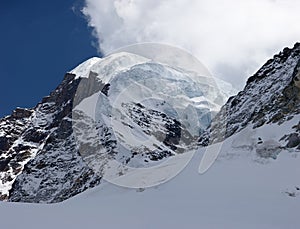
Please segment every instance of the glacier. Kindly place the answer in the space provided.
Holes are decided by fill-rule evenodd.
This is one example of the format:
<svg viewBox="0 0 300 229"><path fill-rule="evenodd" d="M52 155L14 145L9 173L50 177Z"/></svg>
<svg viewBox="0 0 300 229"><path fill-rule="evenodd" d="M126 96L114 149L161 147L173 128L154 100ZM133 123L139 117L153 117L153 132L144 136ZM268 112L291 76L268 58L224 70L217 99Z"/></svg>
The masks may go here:
<svg viewBox="0 0 300 229"><path fill-rule="evenodd" d="M115 173L115 178L119 181L119 174L131 174L131 168L149 168L165 161L169 157L198 148L195 143L203 131L209 126L212 119L228 98L230 85L220 82L216 83L216 79L205 71L194 71L195 67L188 69L182 67L175 66L173 62L168 62L160 56L162 62L132 53L124 52L117 52L103 58L91 58L80 65L70 72L80 78L85 78L89 80L79 84L74 101L73 117L81 116L75 120L73 127L81 153L88 165L108 179L108 174ZM149 179L134 179L139 182L135 185L131 184L135 187L145 186L157 185L157 183L151 183ZM86 92L90 87L96 81L101 85L95 93L86 97ZM88 123L88 131L82 131L80 122ZM86 147L87 143L94 148L88 154ZM188 161L185 161L179 169L183 169ZM219 89L220 83L227 92ZM105 133L99 133L103 128L107 129ZM160 182L166 182L164 178L159 178ZM118 168L115 172L108 168ZM97 135L104 138L99 141ZM108 139L103 135L109 135ZM139 173L143 174L142 169Z"/></svg>

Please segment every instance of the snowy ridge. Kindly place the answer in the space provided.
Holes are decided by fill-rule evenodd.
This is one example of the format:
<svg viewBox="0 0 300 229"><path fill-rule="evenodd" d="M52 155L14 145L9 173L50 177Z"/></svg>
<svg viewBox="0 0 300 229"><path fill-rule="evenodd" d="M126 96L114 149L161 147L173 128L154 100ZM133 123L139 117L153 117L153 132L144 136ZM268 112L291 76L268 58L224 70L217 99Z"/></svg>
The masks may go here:
<svg viewBox="0 0 300 229"><path fill-rule="evenodd" d="M300 44L297 43L293 49L286 49L267 62L254 76L250 77L243 91L239 92L238 95L231 97L215 118L206 136L203 136L200 142L207 143L209 138L212 142L217 141L221 141L235 133L243 130L246 126L251 125L256 128L269 123L276 123L281 124L291 119L300 112L299 106L300 96L299 89L296 85L294 80L299 71L300 55Z"/></svg>
<svg viewBox="0 0 300 229"><path fill-rule="evenodd" d="M85 61L79 65L69 72L69 73L77 75L76 79L77 78L79 78L79 76L83 78L88 78L89 74L89 69L96 63L102 59L97 57L93 57Z"/></svg>
<svg viewBox="0 0 300 229"><path fill-rule="evenodd" d="M136 55L123 52L115 54L102 59L97 57L90 58L69 72L76 75L75 79L82 78L88 78L90 73L91 72L95 72L99 74L101 76L111 77L109 73L114 74L121 71L125 70L137 64L146 62L150 61L150 60L137 55ZM107 81L101 77L103 82Z"/></svg>

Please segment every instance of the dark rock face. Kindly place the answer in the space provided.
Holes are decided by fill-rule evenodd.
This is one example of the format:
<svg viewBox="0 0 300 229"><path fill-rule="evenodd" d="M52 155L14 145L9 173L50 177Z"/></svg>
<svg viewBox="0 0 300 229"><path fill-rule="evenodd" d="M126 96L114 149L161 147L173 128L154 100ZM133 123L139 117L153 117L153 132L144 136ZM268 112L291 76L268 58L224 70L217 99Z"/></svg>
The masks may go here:
<svg viewBox="0 0 300 229"><path fill-rule="evenodd" d="M146 149L142 149L140 153L137 151L133 152L132 158L140 154L145 154L145 160L157 161L162 159L173 155L172 150L174 151L179 150L177 146L178 146L181 139L181 133L183 129L180 123L175 119L171 118L164 113L155 110L147 109L143 104L138 103L136 104L123 104L123 107L125 107L129 116L131 117L133 122L135 123L143 129L144 133L154 136L162 142L163 142L166 147L165 149L151 150ZM129 162L131 158L128 158L128 162Z"/></svg>
<svg viewBox="0 0 300 229"><path fill-rule="evenodd" d="M0 190L0 198L3 200L27 202L41 202L50 203L62 201L73 196L82 191L99 183L101 178L97 175L85 164L80 155L74 140L72 125L72 115L73 101L80 79L75 79L75 75L67 74L62 83L49 96L45 98L32 110L17 108L11 116L6 117L0 121L0 177L3 184L8 185L9 188Z"/></svg>
<svg viewBox="0 0 300 229"><path fill-rule="evenodd" d="M285 141L286 143L286 148L295 148L300 149L300 121L297 125L293 126L293 128L294 132L284 136L281 139L281 141Z"/></svg>
<svg viewBox="0 0 300 229"><path fill-rule="evenodd" d="M200 145L206 145L215 142L221 141L240 131L252 123L254 129L266 124L271 123L281 124L293 118L295 115L300 114L300 89L295 83L295 77L299 74L300 68L300 44L298 43L291 49L287 48L266 63L254 76L250 77L243 91L239 92L236 96L230 98L213 120L209 130L200 138Z"/></svg>
<svg viewBox="0 0 300 229"><path fill-rule="evenodd" d="M9 146L9 141L7 137L3 136L1 137L0 138L0 149L2 149L2 151L7 151L8 150L10 145Z"/></svg>
<svg viewBox="0 0 300 229"><path fill-rule="evenodd" d="M60 134L61 126L60 126L57 131L53 132L51 136L52 140L48 141L45 146L37 156L26 165L23 172L17 178L10 193L9 201L34 202L38 202L53 203L62 201L85 190L98 184L100 180L89 167L87 167L76 149L75 142L71 133ZM64 136L68 134L70 135L68 137ZM70 131L72 128L70 125Z"/></svg>
<svg viewBox="0 0 300 229"><path fill-rule="evenodd" d="M293 148L298 146L299 144L300 146L300 135L296 133L294 133L290 135L288 139L287 148Z"/></svg>

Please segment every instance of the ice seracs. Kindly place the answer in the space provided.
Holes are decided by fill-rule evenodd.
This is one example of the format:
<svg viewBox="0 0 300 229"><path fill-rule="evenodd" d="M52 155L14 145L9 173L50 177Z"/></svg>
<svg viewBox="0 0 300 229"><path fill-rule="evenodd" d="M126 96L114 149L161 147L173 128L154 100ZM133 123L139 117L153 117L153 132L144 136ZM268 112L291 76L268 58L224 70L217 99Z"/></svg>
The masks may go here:
<svg viewBox="0 0 300 229"><path fill-rule="evenodd" d="M88 164L95 169L102 168L103 158L108 149L114 155L113 159L132 167L146 167L172 156L183 153L195 145L200 134L209 126L211 119L217 112L227 98L224 93L220 92L216 83L211 76L200 75L196 72L159 62L131 53L122 52L112 54L97 62L83 72L90 72L89 78L80 82L76 95L73 117L81 116L85 124L89 122L88 127L95 126L94 130L90 130L90 137L83 135L83 131L77 127L83 126L77 122L74 126L74 132L82 149ZM95 146L90 140L95 138L97 129L105 129L106 133L101 132L101 144L97 146L98 152L92 152L86 155L86 145ZM105 93L97 93L85 97L86 89L91 87L94 82L98 82L100 86L100 92L105 88Z"/></svg>

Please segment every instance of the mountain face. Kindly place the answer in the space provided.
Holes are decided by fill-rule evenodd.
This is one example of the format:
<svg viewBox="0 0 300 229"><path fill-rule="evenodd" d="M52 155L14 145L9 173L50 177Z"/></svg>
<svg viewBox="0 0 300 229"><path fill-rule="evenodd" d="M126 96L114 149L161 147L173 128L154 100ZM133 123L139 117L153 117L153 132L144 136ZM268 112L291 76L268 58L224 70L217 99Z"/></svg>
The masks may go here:
<svg viewBox="0 0 300 229"><path fill-rule="evenodd" d="M134 54L124 53L117 53L91 64L89 63L95 60L89 60L73 70L72 73L86 79L80 83L74 100L76 105L73 110L74 132L79 145L79 151L89 166L101 173L109 156L115 159L120 163L137 168L151 166L171 156L183 153L195 146L200 134L205 131L214 116L225 101L224 93L220 92L217 85L212 78L198 75L193 72L189 72L183 69L155 62L151 60ZM99 93L89 97L85 95L86 89L93 85L95 80L100 83ZM115 172L122 173L122 169Z"/></svg>
<svg viewBox="0 0 300 229"><path fill-rule="evenodd" d="M11 116L3 118L0 123L1 135L0 156L1 192L1 199L12 201L35 202L58 202L70 197L86 189L99 183L100 178L95 175L91 169L86 166L76 149L76 145L73 138L71 117L72 111L72 102L79 80L74 80L75 75L67 74L61 84L56 90L46 97L33 109L16 109Z"/></svg>
<svg viewBox="0 0 300 229"><path fill-rule="evenodd" d="M7 116L0 121L0 191L2 200L26 202L52 203L62 201L98 184L103 176L103 169L109 159L114 159L120 163L135 167L149 166L176 154L185 152L199 138L199 134L206 129L210 122L211 118L225 101L226 96L220 92L211 78L201 76L201 81L196 82L194 73L155 62L140 56L128 53L119 53L103 58L93 58L83 63L66 75L63 81L50 95L46 97L33 109L16 109L11 116ZM188 125L198 119L202 122L197 126ZM90 104L95 105L91 109Z"/></svg>
<svg viewBox="0 0 300 229"><path fill-rule="evenodd" d="M298 42L292 49L286 48L272 59L269 60L258 72L248 79L247 83L243 91L239 92L236 96L231 97L212 121L211 125L204 134L200 138L200 145L206 145L215 142L219 142L239 132L248 126L250 126L254 129L258 128L264 125L275 124L281 125L290 120L297 119L300 112L300 87L299 83L300 65L300 45ZM296 148L300 149L300 123L293 127L294 132L286 133L282 129L282 137L280 141L284 148ZM257 139L258 142L263 143L263 139Z"/></svg>
<svg viewBox="0 0 300 229"><path fill-rule="evenodd" d="M128 53L113 54L103 59L93 58L83 63L66 75L63 81L50 95L46 97L33 109L25 109L17 108L12 114L0 120L0 199L19 202L53 203L63 201L100 183L107 163L111 160L133 167L144 167L151 166L168 158L185 152L191 149L221 141L241 131L247 127L256 128L273 123L280 125L299 116L299 75L300 45L296 44L293 49L286 49L264 65L254 76L250 77L244 90L226 102L226 92L219 91L217 84L211 78L198 75L192 72L152 61L146 58ZM299 148L300 123L290 132L282 131L282 140L287 148ZM256 139L261 144L265 144L265 139ZM118 173L123 173L121 168Z"/></svg>

